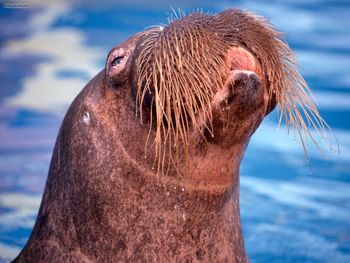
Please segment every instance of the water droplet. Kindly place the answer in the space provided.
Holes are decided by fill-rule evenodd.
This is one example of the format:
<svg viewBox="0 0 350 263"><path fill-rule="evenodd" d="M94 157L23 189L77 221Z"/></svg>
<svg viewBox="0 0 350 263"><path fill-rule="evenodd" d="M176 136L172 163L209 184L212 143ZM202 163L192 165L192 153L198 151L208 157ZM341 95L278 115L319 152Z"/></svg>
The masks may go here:
<svg viewBox="0 0 350 263"><path fill-rule="evenodd" d="M186 190L182 187L181 190L183 192Z"/></svg>
<svg viewBox="0 0 350 263"><path fill-rule="evenodd" d="M90 113L86 111L83 113L83 120L85 124L89 124L90 122Z"/></svg>
<svg viewBox="0 0 350 263"><path fill-rule="evenodd" d="M166 192L166 195L169 196L171 194L168 192Z"/></svg>
<svg viewBox="0 0 350 263"><path fill-rule="evenodd" d="M174 205L174 209L177 209L178 206L176 205Z"/></svg>
<svg viewBox="0 0 350 263"><path fill-rule="evenodd" d="M174 186L175 191L176 190L176 186Z"/></svg>

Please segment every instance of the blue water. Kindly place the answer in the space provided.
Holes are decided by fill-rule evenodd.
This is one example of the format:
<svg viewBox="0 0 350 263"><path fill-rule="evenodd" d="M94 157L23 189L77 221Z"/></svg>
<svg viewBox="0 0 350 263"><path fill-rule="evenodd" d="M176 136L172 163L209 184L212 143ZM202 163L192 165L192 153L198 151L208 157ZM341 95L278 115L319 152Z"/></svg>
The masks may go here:
<svg viewBox="0 0 350 263"><path fill-rule="evenodd" d="M326 152L327 159L311 146L306 158L299 142L282 127L277 131L276 116L267 117L252 139L241 167L241 210L246 246L251 262L350 262L350 50L350 2L346 0L274 1L236 1L210 0L180 1L142 1L122 0L116 3L101 1L74 1L43 1L24 9L5 9L0 6L0 262L7 262L18 254L29 236L35 220L44 186L51 154L60 123L69 104L82 87L102 68L108 51L119 42L148 26L166 22L172 7L190 11L201 7L206 11L218 11L231 7L241 7L265 16L278 28L284 32L290 46L296 51L302 74L314 92L322 115L331 126L339 141L341 155L336 151Z"/></svg>

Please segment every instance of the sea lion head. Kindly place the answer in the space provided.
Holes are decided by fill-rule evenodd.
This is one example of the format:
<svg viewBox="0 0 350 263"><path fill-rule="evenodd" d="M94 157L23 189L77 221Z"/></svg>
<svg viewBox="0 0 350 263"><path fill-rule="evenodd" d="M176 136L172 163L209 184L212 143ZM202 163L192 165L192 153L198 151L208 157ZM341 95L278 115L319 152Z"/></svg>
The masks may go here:
<svg viewBox="0 0 350 263"><path fill-rule="evenodd" d="M250 138L267 114L277 107L287 123L296 129L303 141L310 135L307 123L323 131L326 126L312 101L310 91L295 67L294 55L281 36L266 20L249 13L232 9L215 15L195 13L170 22L167 26L150 28L134 36L112 49L107 58L105 68L84 88L71 105L65 117L56 142L42 203L33 233L25 248L15 262L170 262L247 262L240 222L239 201L239 166Z"/></svg>
<svg viewBox="0 0 350 263"><path fill-rule="evenodd" d="M201 13L193 13L175 20L171 20L169 25L152 27L136 35L111 51L107 59L105 71L105 81L117 98L123 94L123 106L117 107L120 114L128 113L129 117L118 115L122 119L132 118L138 124L123 124L124 136L131 151L138 152L130 148L143 146L144 159L148 159L158 173L182 173L180 166L191 163L198 158L215 154L221 155L223 150L229 152L238 147L241 157L250 138L266 115L277 106L287 125L294 127L304 142L310 135L307 124L323 130L326 125L317 110L308 87L297 71L294 54L283 39L282 34L278 32L263 18L234 8L214 15Z"/></svg>

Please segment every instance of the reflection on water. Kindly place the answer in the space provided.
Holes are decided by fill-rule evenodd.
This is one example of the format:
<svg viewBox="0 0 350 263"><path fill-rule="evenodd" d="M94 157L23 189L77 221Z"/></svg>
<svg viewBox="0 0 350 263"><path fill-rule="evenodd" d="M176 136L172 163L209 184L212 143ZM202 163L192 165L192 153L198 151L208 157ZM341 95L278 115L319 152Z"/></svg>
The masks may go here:
<svg viewBox="0 0 350 263"><path fill-rule="evenodd" d="M278 132L275 117L267 118L252 139L241 168L241 209L246 245L252 262L350 262L350 124L349 120L350 104L350 34L347 27L350 23L350 7L347 1L331 1L321 0L288 2L275 0L267 3L259 1L238 1L235 5L258 13L268 18L281 30L285 32L289 43L298 55L298 60L302 67L301 72L314 91L322 114L331 125L338 138L341 148L341 156L334 152L329 152L326 159L311 147L308 153L309 165L299 143L282 129ZM45 182L52 149L62 118L70 102L88 80L102 68L109 49L122 40L148 26L166 22L170 7L180 7L188 11L199 7L205 10L216 11L235 6L226 1L181 1L175 6L169 1L121 1L114 5L106 1L93 1L70 3L55 1L48 3L32 1L29 9L0 9L0 212L0 262L6 262L17 255L29 236L34 223Z"/></svg>

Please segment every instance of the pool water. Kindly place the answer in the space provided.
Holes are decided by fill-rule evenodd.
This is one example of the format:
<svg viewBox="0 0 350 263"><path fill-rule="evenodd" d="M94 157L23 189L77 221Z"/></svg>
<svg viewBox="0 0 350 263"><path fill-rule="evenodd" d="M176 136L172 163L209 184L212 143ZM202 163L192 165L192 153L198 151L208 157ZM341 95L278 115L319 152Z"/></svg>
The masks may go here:
<svg viewBox="0 0 350 263"><path fill-rule="evenodd" d="M104 62L109 50L118 43L148 26L167 22L171 9L180 7L188 12L201 8L205 11L218 11L234 7L240 7L264 16L283 32L291 48L296 52L301 73L314 92L321 114L332 128L339 142L340 154L335 149L322 154L310 145L306 157L299 141L283 127L277 130L277 114L267 117L252 139L241 166L241 212L246 246L251 262L350 262L350 29L350 2L345 0L247 1L202 0L188 1L131 1L121 0L116 3L109 1L28 1L30 8L14 9L0 7L0 262L7 262L16 256L27 241L35 221L45 183L53 146L64 114L71 101L89 80L104 67Z"/></svg>

